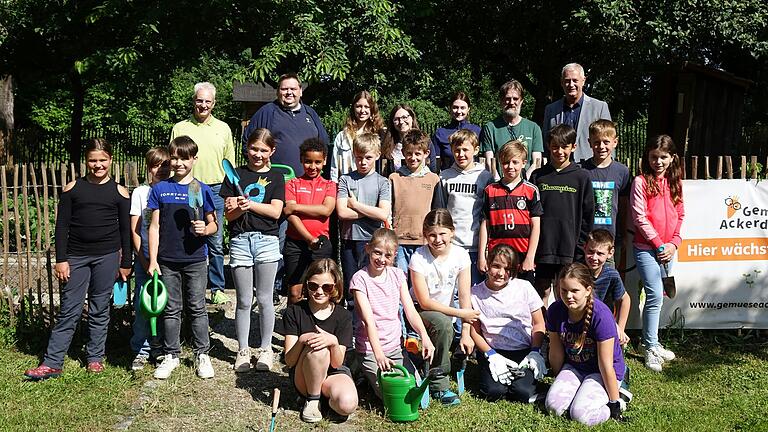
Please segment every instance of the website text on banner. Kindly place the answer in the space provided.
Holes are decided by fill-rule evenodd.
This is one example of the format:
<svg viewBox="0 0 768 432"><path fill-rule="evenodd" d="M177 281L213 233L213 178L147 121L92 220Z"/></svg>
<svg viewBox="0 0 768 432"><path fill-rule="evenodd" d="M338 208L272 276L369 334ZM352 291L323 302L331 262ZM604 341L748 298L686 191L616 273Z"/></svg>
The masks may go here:
<svg viewBox="0 0 768 432"><path fill-rule="evenodd" d="M687 180L682 183L686 216L680 232L683 240L671 269L676 281L677 294L674 299L665 298L662 313L661 326L669 325L703 329L768 328L768 181L724 180ZM633 303L629 328L640 328L638 293L641 285L637 271L627 272L626 286Z"/></svg>

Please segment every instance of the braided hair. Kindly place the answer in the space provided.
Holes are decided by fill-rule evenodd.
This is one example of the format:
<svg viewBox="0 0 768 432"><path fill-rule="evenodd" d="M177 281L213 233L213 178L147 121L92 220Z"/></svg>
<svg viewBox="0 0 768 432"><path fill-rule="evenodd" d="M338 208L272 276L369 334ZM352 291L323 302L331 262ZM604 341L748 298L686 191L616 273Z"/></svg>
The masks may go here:
<svg viewBox="0 0 768 432"><path fill-rule="evenodd" d="M588 267L580 263L574 262L564 267L560 272L558 280L573 279L584 287L594 287L595 282L592 274ZM583 320L583 329L581 333L574 344L574 348L577 349L579 354L582 350L586 340L587 333L592 321L594 309L594 293L590 288L590 292L587 298L586 311Z"/></svg>

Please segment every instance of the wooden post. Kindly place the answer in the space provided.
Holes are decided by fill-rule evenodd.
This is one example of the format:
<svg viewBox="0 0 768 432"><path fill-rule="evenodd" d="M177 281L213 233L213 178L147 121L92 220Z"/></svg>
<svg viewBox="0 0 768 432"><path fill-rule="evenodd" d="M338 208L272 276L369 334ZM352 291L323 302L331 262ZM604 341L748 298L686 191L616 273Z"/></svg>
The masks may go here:
<svg viewBox="0 0 768 432"><path fill-rule="evenodd" d="M25 318L25 310L23 301L26 291L26 284L24 279L24 275L22 263L22 251L20 215L18 208L19 166L14 164L13 181L13 193L14 213L15 235L16 250L19 284L20 298L22 299L20 313L20 318L23 322Z"/></svg>
<svg viewBox="0 0 768 432"><path fill-rule="evenodd" d="M723 169L723 156L718 156L717 161L716 175L716 179L722 179Z"/></svg>
<svg viewBox="0 0 768 432"><path fill-rule="evenodd" d="M77 178L77 174L75 170L75 165L76 164L72 163L70 165L71 176L70 176L73 181ZM67 183L65 183L63 181L62 186L62 187Z"/></svg>
<svg viewBox="0 0 768 432"><path fill-rule="evenodd" d="M114 165L113 166L114 178L115 182L119 184L120 182L121 175L120 172L120 164L116 162L112 164Z"/></svg>
<svg viewBox="0 0 768 432"><path fill-rule="evenodd" d="M746 156L741 156L741 161L740 178L742 179L746 179L747 160Z"/></svg>
<svg viewBox="0 0 768 432"><path fill-rule="evenodd" d="M28 172L27 165L25 164L21 166L21 189L24 212L24 223L25 245L25 257L26 263L25 268L26 272L25 279L27 282L27 295L30 301L29 309L30 313L30 321L34 316L34 305L32 299L33 283L32 285L33 275L31 262L32 260L32 246L31 231L30 227L31 223L28 187Z"/></svg>
<svg viewBox="0 0 768 432"><path fill-rule="evenodd" d="M50 170L51 174L52 186L53 197L54 203L58 203L58 192L57 177L54 165L51 165ZM56 204L54 207L54 221L57 217L58 208Z"/></svg>
<svg viewBox="0 0 768 432"><path fill-rule="evenodd" d="M698 179L698 156L692 156L691 159L691 177L694 181Z"/></svg>
<svg viewBox="0 0 768 432"><path fill-rule="evenodd" d="M41 264L42 260L41 256L42 244L41 236L42 236L43 225L40 201L40 197L35 170L34 166L30 162L29 166L33 190L33 194L35 199L35 204L37 223L37 228L35 238L35 252L34 250L36 273L35 283L37 290L38 312L38 319L42 320L43 316L42 293L42 268ZM45 174L44 169L41 173Z"/></svg>
<svg viewBox="0 0 768 432"><path fill-rule="evenodd" d="M47 286L49 306L49 323L54 323L53 287L53 276L52 269L53 263L51 259L51 244L50 240L53 233L50 226L50 219L48 199L49 197L48 192L47 167L43 163L42 168L43 192L43 213L42 228L45 235L43 236L45 248L45 264L47 280ZM57 195L56 188L56 176L52 165L50 169L53 185L54 203L56 200ZM57 211L54 206L54 218Z"/></svg>
<svg viewBox="0 0 768 432"><path fill-rule="evenodd" d="M728 179L733 179L734 177L733 166L732 159L730 155L725 156L726 170L726 175Z"/></svg>
<svg viewBox="0 0 768 432"><path fill-rule="evenodd" d="M751 179L757 179L758 175L757 163L758 159L757 156L751 156L750 159L750 164L752 173L751 174Z"/></svg>
<svg viewBox="0 0 768 432"><path fill-rule="evenodd" d="M51 233L49 229L49 205L48 201L49 197L48 192L48 188L47 167L44 162L41 167L42 179L42 183L43 207L43 218L41 222L42 223L43 231L44 235L42 236L44 244L44 249L50 249L50 243Z"/></svg>
<svg viewBox="0 0 768 432"><path fill-rule="evenodd" d="M711 179L710 170L709 156L704 156L704 160L705 166L704 165L705 171L704 175L705 175L704 179L708 180Z"/></svg>
<svg viewBox="0 0 768 432"><path fill-rule="evenodd" d="M2 210L3 230L3 243L2 247L3 253L3 276L2 287L0 287L6 294L10 294L8 299L10 315L10 322L11 326L15 325L15 311L13 305L13 294L4 288L9 287L9 250L10 236L8 210L7 204L9 195L7 185L7 175L6 168L4 165L0 167L0 178Z"/></svg>

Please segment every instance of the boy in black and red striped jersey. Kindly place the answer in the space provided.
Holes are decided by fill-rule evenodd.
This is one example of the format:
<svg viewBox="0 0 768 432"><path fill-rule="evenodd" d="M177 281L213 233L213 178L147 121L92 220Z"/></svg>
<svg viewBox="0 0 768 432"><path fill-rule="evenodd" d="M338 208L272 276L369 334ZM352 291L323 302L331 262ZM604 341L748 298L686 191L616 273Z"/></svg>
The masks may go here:
<svg viewBox="0 0 768 432"><path fill-rule="evenodd" d="M540 234L540 218L543 212L537 187L523 178L524 169L527 158L527 149L523 140L514 140L506 143L498 152L497 158L500 162L503 176L499 181L488 185L484 191L484 218L480 225L478 265L483 272L487 271L487 252L498 244L507 244L517 252L521 263L517 277L534 283L534 262Z"/></svg>

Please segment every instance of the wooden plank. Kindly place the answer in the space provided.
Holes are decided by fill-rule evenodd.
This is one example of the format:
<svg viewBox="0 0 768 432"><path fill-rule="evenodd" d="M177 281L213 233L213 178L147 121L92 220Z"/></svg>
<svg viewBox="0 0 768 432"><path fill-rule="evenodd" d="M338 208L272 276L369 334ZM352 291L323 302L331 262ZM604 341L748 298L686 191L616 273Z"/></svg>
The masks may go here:
<svg viewBox="0 0 768 432"><path fill-rule="evenodd" d="M76 179L77 177L77 175L75 169L75 165L76 164L72 163L70 165L70 170L71 172L70 176L72 180ZM62 182L62 187L67 183Z"/></svg>
<svg viewBox="0 0 768 432"><path fill-rule="evenodd" d="M44 243L45 265L47 280L47 289L49 304L49 323L54 323L53 288L53 280L52 267L54 263L51 259L51 242L52 232L50 222L48 184L47 166L43 163L41 168L43 187L43 218L41 226L44 233L43 238ZM56 177L52 165L50 168L52 181L54 185L54 196L57 196L56 187ZM56 213L55 206L54 213Z"/></svg>
<svg viewBox="0 0 768 432"><path fill-rule="evenodd" d="M698 156L691 156L691 177L694 181L698 179Z"/></svg>
<svg viewBox="0 0 768 432"><path fill-rule="evenodd" d="M751 175L751 179L757 179L758 175L758 171L757 166L758 159L757 156L751 156L750 159Z"/></svg>
<svg viewBox="0 0 768 432"><path fill-rule="evenodd" d="M729 154L725 156L726 170L726 177L729 179L733 179L734 177L733 167L732 158Z"/></svg>
<svg viewBox="0 0 768 432"><path fill-rule="evenodd" d="M125 163L125 172L126 186L132 189L139 186L138 173L137 163L133 161Z"/></svg>
<svg viewBox="0 0 768 432"><path fill-rule="evenodd" d="M111 165L113 166L114 178L115 182L119 184L120 182L120 164L116 162Z"/></svg>
<svg viewBox="0 0 768 432"><path fill-rule="evenodd" d="M708 180L712 178L710 172L710 160L709 162L710 157L708 156L704 156L704 175L706 180Z"/></svg>
<svg viewBox="0 0 768 432"><path fill-rule="evenodd" d="M51 177L52 183L52 190L54 203L58 203L58 193L57 174L55 170L55 163L50 166ZM54 207L54 221L57 217L58 213L58 207L56 204Z"/></svg>
<svg viewBox="0 0 768 432"><path fill-rule="evenodd" d="M2 205L2 210L3 230L3 242L2 246L3 252L3 282L1 287L6 294L10 292L4 288L9 286L9 256L10 232L9 227L8 204L7 206L9 195L8 191L6 165L0 166L0 190ZM11 326L15 325L15 310L13 306L13 296L12 293L8 296Z"/></svg>
<svg viewBox="0 0 768 432"><path fill-rule="evenodd" d="M61 163L61 187L63 191L64 186L68 183L67 171L67 167L65 163ZM74 171L72 174L72 178L74 181Z"/></svg>
<svg viewBox="0 0 768 432"><path fill-rule="evenodd" d="M716 179L722 179L723 171L723 156L718 156L717 161L716 175Z"/></svg>
<svg viewBox="0 0 768 432"><path fill-rule="evenodd" d="M35 235L35 248L34 253L36 266L35 283L37 290L38 312L38 318L42 319L43 315L42 296L42 259L41 255L42 245L42 232L44 225L43 219L43 214L41 213L40 196L36 173L33 165L30 162L29 167L35 201L35 205L37 222L37 229ZM45 174L45 170L43 169L42 173Z"/></svg>
<svg viewBox="0 0 768 432"><path fill-rule="evenodd" d="M27 295L30 301L30 318L34 318L34 302L32 299L33 279L32 262L32 245L30 208L28 186L28 166L25 164L21 166L21 189L24 214L24 219L23 217L25 240L25 258L26 262L24 268L26 272L25 276L27 283Z"/></svg>
<svg viewBox="0 0 768 432"><path fill-rule="evenodd" d="M746 176L747 160L746 156L741 156L740 178L742 179L746 179Z"/></svg>
<svg viewBox="0 0 768 432"><path fill-rule="evenodd" d="M14 213L15 235L16 250L19 285L19 294L21 299L25 298L26 288L22 263L22 249L20 216L18 208L19 166L14 164L13 181L13 191ZM25 319L25 313L24 302L21 302L20 317L23 323Z"/></svg>
<svg viewBox="0 0 768 432"><path fill-rule="evenodd" d="M47 166L44 162L41 166L42 180L43 211L42 228L44 233L42 236L44 249L50 249L50 240L51 236L50 225L49 201L48 188Z"/></svg>

